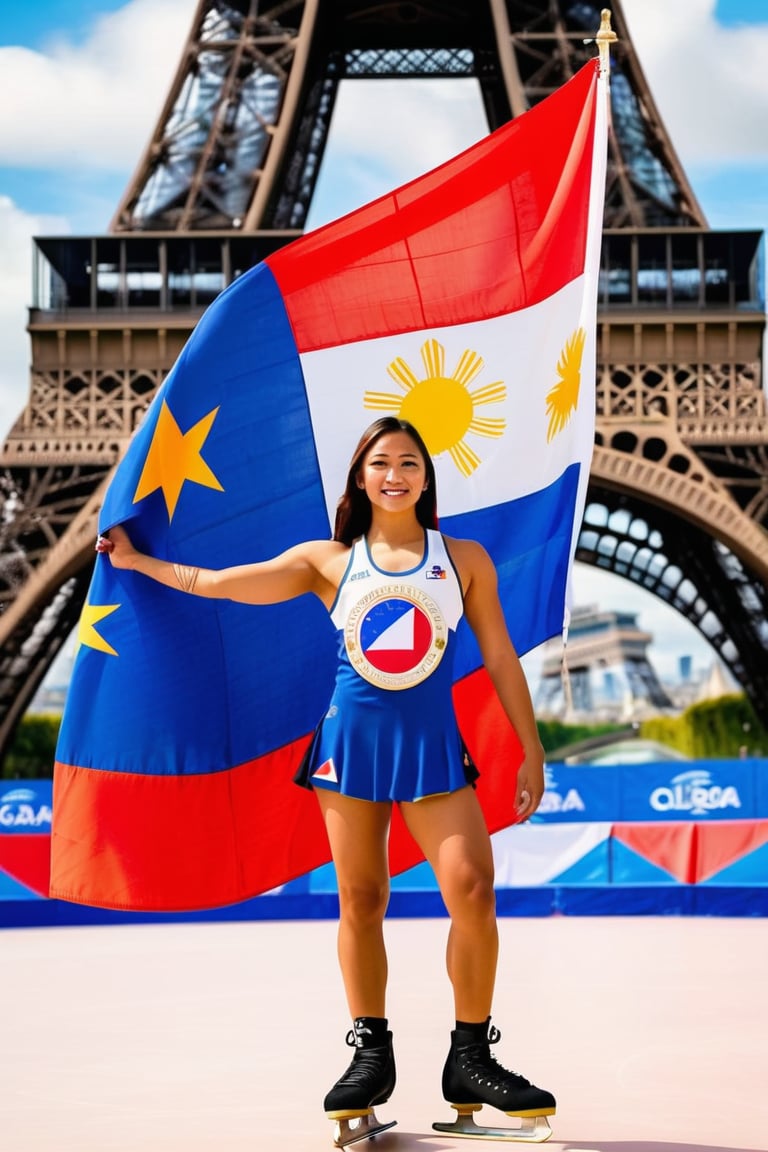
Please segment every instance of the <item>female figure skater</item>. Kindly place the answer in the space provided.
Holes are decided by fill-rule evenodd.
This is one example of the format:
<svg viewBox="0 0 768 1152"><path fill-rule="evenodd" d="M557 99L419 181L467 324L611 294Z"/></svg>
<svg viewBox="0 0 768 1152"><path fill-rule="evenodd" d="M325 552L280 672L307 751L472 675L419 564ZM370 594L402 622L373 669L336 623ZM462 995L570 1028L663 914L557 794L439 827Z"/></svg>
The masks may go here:
<svg viewBox="0 0 768 1152"><path fill-rule="evenodd" d="M346 1040L355 1049L353 1061L325 1098L325 1113L337 1122L337 1145L383 1130L372 1108L388 1099L395 1085L395 1061L386 1012L387 961L382 926L389 897L388 838L392 804L398 803L407 827L433 869L450 918L446 965L454 996L456 1021L443 1074L443 1095L460 1113L455 1125L441 1125L441 1130L480 1135L470 1113L486 1103L514 1116L537 1117L555 1113L555 1097L497 1063L489 1049L501 1034L489 1024L498 950L491 841L472 782L479 775L467 756L458 730L451 698L453 645L459 618L466 616L499 699L523 746L524 758L516 780L516 806L522 820L534 813L544 792L543 755L526 680L505 626L492 559L476 541L444 538L436 529L435 469L424 442L414 427L394 417L383 417L366 429L355 451L337 513L333 540L301 543L271 560L218 570L192 568L137 553L123 528L115 527L97 545L116 567L131 569L184 592L258 605L271 604L312 592L325 604L338 631L339 657L334 694L295 780L315 791L324 818L337 877L340 907L338 955L353 1027Z"/></svg>

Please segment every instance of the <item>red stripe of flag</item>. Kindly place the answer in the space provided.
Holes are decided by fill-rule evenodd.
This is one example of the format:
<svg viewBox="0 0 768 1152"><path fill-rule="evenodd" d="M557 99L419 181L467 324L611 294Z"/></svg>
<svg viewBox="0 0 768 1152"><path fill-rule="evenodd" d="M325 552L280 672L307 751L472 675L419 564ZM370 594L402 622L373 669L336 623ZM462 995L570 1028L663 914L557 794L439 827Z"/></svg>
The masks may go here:
<svg viewBox="0 0 768 1152"><path fill-rule="evenodd" d="M52 837L52 897L109 908L160 911L200 909L244 901L330 861L330 851L315 796L291 780L309 739L305 737L274 752L226 772L187 776L159 776L88 769L57 763L54 787L57 816ZM519 746L483 668L453 687L457 710L466 743L482 772L478 791L491 832L514 822L515 775L520 758ZM390 854L392 873L401 872L424 859L397 814L393 820Z"/></svg>
<svg viewBox="0 0 768 1152"><path fill-rule="evenodd" d="M266 260L278 282L300 352L431 327L466 323L513 312L546 299L584 271L598 73L596 60L542 103L429 174L292 243Z"/></svg>

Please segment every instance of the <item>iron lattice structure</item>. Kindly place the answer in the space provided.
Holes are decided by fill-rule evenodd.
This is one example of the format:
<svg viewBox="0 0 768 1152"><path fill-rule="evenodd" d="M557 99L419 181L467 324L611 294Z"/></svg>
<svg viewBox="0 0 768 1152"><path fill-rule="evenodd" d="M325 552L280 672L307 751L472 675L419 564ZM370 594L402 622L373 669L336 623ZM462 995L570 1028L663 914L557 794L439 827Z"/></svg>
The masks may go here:
<svg viewBox="0 0 768 1152"><path fill-rule="evenodd" d="M32 349L29 399L0 454L0 754L79 615L90 577L98 511L106 485L148 403L210 300L238 274L303 231L325 148L339 82L361 78L472 77L479 86L490 130L528 109L568 80L594 54L601 13L596 4L571 0L260 0L199 0L178 68L157 126L105 236L38 238L29 329ZM768 724L768 428L760 358L765 317L758 281L763 238L759 232L713 232L708 226L654 104L618 2L613 4L612 111L599 308L598 429L578 559L626 577L664 599L703 633L746 692L763 722Z"/></svg>

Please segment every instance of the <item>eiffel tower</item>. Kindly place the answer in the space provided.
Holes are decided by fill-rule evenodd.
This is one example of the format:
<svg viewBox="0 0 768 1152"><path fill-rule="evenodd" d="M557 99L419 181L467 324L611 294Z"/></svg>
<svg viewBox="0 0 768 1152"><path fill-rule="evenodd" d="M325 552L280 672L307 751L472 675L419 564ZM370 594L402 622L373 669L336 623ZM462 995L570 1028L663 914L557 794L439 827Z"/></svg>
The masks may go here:
<svg viewBox="0 0 768 1152"><path fill-rule="evenodd" d="M475 78L491 131L543 99L593 56L602 13L594 3L566 0L200 0L193 14L191 30L157 127L105 235L35 240L29 399L0 454L0 756L47 669L77 622L90 578L98 510L108 481L138 421L208 302L234 277L304 231L341 79ZM612 118L599 307L597 436L577 559L622 576L663 599L705 635L768 725L768 421L762 385L761 348L766 316L757 277L762 238L759 232L710 230L652 99L618 2L611 12L618 41L612 48Z"/></svg>

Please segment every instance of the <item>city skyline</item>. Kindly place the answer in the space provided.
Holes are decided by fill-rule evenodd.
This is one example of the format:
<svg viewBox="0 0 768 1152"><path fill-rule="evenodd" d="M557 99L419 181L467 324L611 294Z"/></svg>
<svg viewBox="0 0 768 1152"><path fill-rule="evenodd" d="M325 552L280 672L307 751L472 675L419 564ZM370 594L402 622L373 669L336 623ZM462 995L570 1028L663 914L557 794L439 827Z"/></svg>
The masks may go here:
<svg viewBox="0 0 768 1152"><path fill-rule="evenodd" d="M195 8L195 0L81 0L76 6L62 0L42 0L33 6L15 6L5 17L0 37L0 319L0 432L4 437L28 398L29 341L24 329L31 294L31 239L34 234L104 233L155 124L172 79ZM673 6L659 0L624 0L623 8L636 51L663 120L711 227L765 229L768 213L768 71L759 63L768 57L768 14L764 0L680 0ZM354 208L461 150L487 131L477 87L472 81L343 82L308 224L311 228ZM574 575L574 603L637 611L641 625L663 639L663 647L651 650L661 675L671 674L681 654L691 654L700 667L714 655L690 624L652 595L616 577L577 565Z"/></svg>

